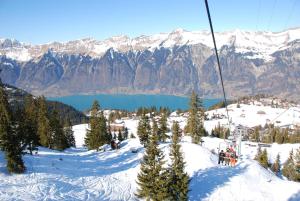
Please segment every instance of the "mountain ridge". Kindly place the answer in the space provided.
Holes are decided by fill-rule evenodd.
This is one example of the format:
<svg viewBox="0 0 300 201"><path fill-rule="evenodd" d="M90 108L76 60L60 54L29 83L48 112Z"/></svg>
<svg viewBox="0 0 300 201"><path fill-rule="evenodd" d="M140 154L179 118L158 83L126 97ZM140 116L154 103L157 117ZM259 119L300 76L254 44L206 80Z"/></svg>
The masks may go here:
<svg viewBox="0 0 300 201"><path fill-rule="evenodd" d="M43 94L47 96L60 96L78 94L116 93L144 93L178 95L188 95L194 90L203 97L222 97L220 82L214 51L211 46L201 43L199 38L208 44L212 37L208 31L205 36L178 29L168 34L136 37L129 45L125 42L130 39L125 36L115 37L105 40L105 42L88 39L75 42L68 42L64 45L52 42L52 46L42 45L37 46L23 45L28 48L18 48L20 43L15 42L16 48L7 41L5 47L0 42L0 61L1 77L4 82L21 88L37 95ZM275 38L268 38L268 34L254 36L249 32L236 30L232 32L223 33L223 37L217 37L221 42L218 50L227 93L230 98L237 98L241 96L264 93L295 100L300 100L299 94L300 90L299 82L300 74L300 28L271 34ZM34 55L34 58L30 58L30 54Z"/></svg>
<svg viewBox="0 0 300 201"><path fill-rule="evenodd" d="M27 43L20 42L15 39L10 39L0 38L0 54L5 55L13 59L21 61L28 61L41 55L49 49L59 53L80 53L92 56L99 57L103 56L108 49L112 48L118 51L125 52L132 50L154 50L155 48L164 47L170 48L176 45L186 45L203 44L213 49L212 41L210 32L205 30L201 31L187 31L181 28L178 28L169 33L162 33L150 35L143 35L131 38L125 35L113 36L103 40L97 40L91 37L63 42L58 42L56 41L44 44L34 45ZM270 44L276 42L275 45L281 48L288 43L296 39L300 39L300 28L293 28L278 32L262 31L246 31L238 29L215 33L218 47L219 48L225 45L232 45L232 43L241 43L236 45L241 47L241 50L246 52L252 50L258 45L260 46L256 50L274 48L269 51L265 52L265 54L269 54L275 52L276 49ZM15 48L16 53L20 53L24 57L18 57L13 53ZM274 38L278 40L277 42L271 39L269 38ZM245 48L247 45L249 49ZM256 41L252 39L258 39Z"/></svg>

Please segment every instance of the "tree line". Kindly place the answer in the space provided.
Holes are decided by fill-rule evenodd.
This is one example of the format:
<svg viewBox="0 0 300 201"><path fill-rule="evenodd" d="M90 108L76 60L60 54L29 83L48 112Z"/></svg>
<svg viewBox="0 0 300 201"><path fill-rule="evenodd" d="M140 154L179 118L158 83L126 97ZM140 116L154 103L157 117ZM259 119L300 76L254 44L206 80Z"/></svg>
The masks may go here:
<svg viewBox="0 0 300 201"><path fill-rule="evenodd" d="M230 135L230 131L229 129L225 127L220 125L220 123L218 123L218 125L213 128L211 132L211 136L214 137L220 138L223 139L228 139L229 135Z"/></svg>
<svg viewBox="0 0 300 201"><path fill-rule="evenodd" d="M183 131L180 128L178 122L174 122L171 129L172 133L171 137L167 133L169 132L167 117L169 115L167 111L162 111L159 116L154 116L146 113L146 111L142 111L137 130L140 142L146 149L142 160L139 174L137 179L138 189L136 195L138 198L142 198L148 200L173 200L177 201L188 200L188 196L190 179L187 173L184 171L185 165L181 148L180 142L184 132L186 135L191 136L192 142L197 144L202 141L202 136L208 135L203 126L204 116L204 112L203 105L197 94L193 92L190 98L189 107L189 115L187 123ZM170 155L171 163L166 168L165 163L163 151L159 149L159 142L163 143L170 138L171 138ZM152 116L152 122L150 125L150 119Z"/></svg>
<svg viewBox="0 0 300 201"><path fill-rule="evenodd" d="M188 109L189 116L187 120L187 124L184 129L184 133L192 138L192 142L198 144L201 142L203 136L207 136L208 132L204 128L204 109L202 101L195 92L192 92L189 103L189 111ZM165 142L170 137L166 134L170 129L168 128L167 119L170 114L168 110L161 110L158 116L151 115L148 110L142 110L142 113L140 114L140 118L137 129L137 134L140 140L140 143L146 147L149 141L149 137L151 133L150 118L158 117L158 122L154 121L153 123L157 127L158 133L157 132L159 142Z"/></svg>
<svg viewBox="0 0 300 201"><path fill-rule="evenodd" d="M280 176L281 174L290 180L300 182L300 148L299 148L294 155L294 150L290 150L289 157L285 163L284 162L282 167L281 163L280 156L278 153L274 163L270 163L268 157L267 149L261 150L261 148L258 148L257 155L256 153L255 160L257 160L261 166L267 169L271 169L277 176Z"/></svg>
<svg viewBox="0 0 300 201"><path fill-rule="evenodd" d="M113 135L110 129L110 123L124 115L129 113L123 111L122 113L117 112L113 112L109 114L108 121L105 117L101 109L98 101L94 101L91 109L91 113L89 126L85 139L85 144L89 150L94 149L98 151L100 147L111 142L112 139L116 139L116 135ZM207 135L203 125L204 117L204 111L202 101L198 98L197 94L193 92L191 96L190 103L189 117L187 125L184 130L186 134L191 136L194 143L198 143L201 141L201 137ZM140 142L145 148L149 144L151 132L150 117L154 117L155 111L158 112L154 106L149 109L145 108L140 108L136 111L140 114L140 119L138 123L137 132ZM167 134L170 129L168 128L167 119L170 114L170 110L166 108L161 107L159 110L158 122L153 121L154 130L157 130L158 141L163 142L170 138ZM128 138L128 131L125 127L125 133L119 132L118 135L118 140L122 140Z"/></svg>
<svg viewBox="0 0 300 201"><path fill-rule="evenodd" d="M148 113L152 116L150 117L154 116L159 115L164 113L165 114L168 116L170 115L171 111L169 108L165 107L160 107L158 108L154 106L153 106L149 108L145 107L140 107L136 110L136 114L137 116L141 116L146 113L146 114Z"/></svg>
<svg viewBox="0 0 300 201"><path fill-rule="evenodd" d="M7 162L7 171L15 173L20 173L24 172L26 168L22 159L22 155L26 153L32 154L36 150L38 146L43 146L51 149L60 150L60 151L72 146L75 146L75 140L71 126L71 122L67 120L63 122L60 121L56 110L49 112L47 109L46 101L44 97L40 97L36 98L30 95L26 96L24 104L24 107L19 107L13 111L11 107L5 91L1 84L0 89L0 147L2 151L4 151Z"/></svg>
<svg viewBox="0 0 300 201"><path fill-rule="evenodd" d="M145 113L143 113L139 121L137 129L137 134L139 138L141 144L145 147L148 145L150 137L151 131L150 120L149 115L148 115ZM162 142L166 142L166 140L170 137L166 134L169 130L167 126L167 114L165 113L164 112L158 121L158 125L155 119L152 120L153 128L157 134L158 140Z"/></svg>
<svg viewBox="0 0 300 201"><path fill-rule="evenodd" d="M300 130L292 130L288 128L282 128L276 127L272 124L266 124L263 129L261 126L254 127L254 131L250 137L251 140L256 142L271 143L276 143L280 144L289 143L300 143Z"/></svg>

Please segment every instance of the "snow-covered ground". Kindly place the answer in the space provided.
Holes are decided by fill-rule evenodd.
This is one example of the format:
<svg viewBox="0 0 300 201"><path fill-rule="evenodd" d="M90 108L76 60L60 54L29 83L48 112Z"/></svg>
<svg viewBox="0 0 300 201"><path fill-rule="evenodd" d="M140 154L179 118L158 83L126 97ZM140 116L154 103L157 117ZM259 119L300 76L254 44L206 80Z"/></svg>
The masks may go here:
<svg viewBox="0 0 300 201"><path fill-rule="evenodd" d="M273 108L270 106L251 105L241 104L239 109L236 104L232 104L228 106L229 116L232 121L236 125L240 124L245 126L252 127L260 125L263 126L267 123L272 123L276 126L284 127L292 125L300 124L300 107L291 107L287 109L277 108ZM215 127L219 122L221 126L222 125L226 125L228 122L227 117L222 119L217 119L205 121L205 128L209 131ZM226 112L224 108L220 108L222 109L212 110L207 112L209 118L214 114L226 115Z"/></svg>
<svg viewBox="0 0 300 201"><path fill-rule="evenodd" d="M25 174L17 175L10 175L6 172L4 155L0 151L0 200L101 200L138 200L134 194L137 188L136 181L140 161L144 151L137 138L123 141L119 150L111 150L107 147L105 152L88 151L83 147L84 137L86 132L87 124L73 126L77 148L72 148L62 152L55 151L40 147L38 154L31 156L25 154L24 159L27 170ZM205 136L203 146L192 144L189 137L184 137L181 144L186 163L186 170L191 177L189 200L254 200L300 200L300 184L277 177L271 172L259 166L253 159L257 149L254 142L250 147L248 142L242 142L242 156L235 168L217 165L217 155L212 154L211 150L216 150L225 140ZM252 126L259 123L264 124L264 119L273 119L282 109L266 108L251 108L252 106L241 105L241 108L236 108L233 104L231 114L234 121L245 122ZM290 150L299 148L300 144L286 144L282 145L274 144L267 149L271 163L280 152L282 164L287 158ZM294 111L290 113L285 113L281 120L283 123L298 119L300 115ZM130 133L136 134L137 120L123 120ZM186 118L173 115L169 119L169 125L174 120L179 121L182 129L186 122ZM169 142L160 145L168 160ZM215 126L219 120L205 121L206 128ZM264 109L266 113L264 117L258 118L256 111ZM132 149L137 149L139 153L132 153ZM245 113L246 117L240 117L240 113Z"/></svg>

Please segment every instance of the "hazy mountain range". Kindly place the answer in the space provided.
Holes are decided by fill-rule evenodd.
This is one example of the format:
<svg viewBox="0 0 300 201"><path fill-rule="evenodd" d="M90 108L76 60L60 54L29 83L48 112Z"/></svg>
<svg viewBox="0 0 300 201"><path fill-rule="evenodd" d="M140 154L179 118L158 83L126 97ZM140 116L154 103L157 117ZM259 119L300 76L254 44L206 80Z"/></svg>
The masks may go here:
<svg viewBox="0 0 300 201"><path fill-rule="evenodd" d="M25 44L13 39L0 39L0 69L2 69L1 77L3 82L19 87L35 94L43 94L49 96L57 96L75 94L118 93L159 93L166 94L187 95L194 89L200 94L206 97L221 97L221 87L210 32L204 31L193 32L177 29L170 33L162 33L149 36L140 36L132 39L126 36L112 37L102 41L89 38L62 43L55 42L39 45ZM300 27L279 32L254 32L238 30L216 33L216 37L225 81L225 88L229 97L235 97L260 93L266 93L296 100L300 100L300 53Z"/></svg>

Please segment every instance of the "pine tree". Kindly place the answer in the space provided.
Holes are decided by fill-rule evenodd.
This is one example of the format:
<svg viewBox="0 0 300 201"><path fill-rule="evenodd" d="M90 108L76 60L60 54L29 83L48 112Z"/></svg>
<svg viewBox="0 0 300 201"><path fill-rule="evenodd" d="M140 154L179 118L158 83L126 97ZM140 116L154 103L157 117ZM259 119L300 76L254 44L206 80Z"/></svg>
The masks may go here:
<svg viewBox="0 0 300 201"><path fill-rule="evenodd" d="M283 143L289 143L289 129L287 128L285 129L284 129L282 134L283 136L282 144Z"/></svg>
<svg viewBox="0 0 300 201"><path fill-rule="evenodd" d="M34 150L37 150L37 146L39 145L38 126L38 109L36 101L34 100L32 96L27 96L25 97L24 110L24 114L23 125L22 129L24 133L24 140L23 144L29 151L31 155Z"/></svg>
<svg viewBox="0 0 300 201"><path fill-rule="evenodd" d="M284 137L282 132L280 132L279 128L274 128L276 134L275 135L275 139L276 143L281 144L284 142Z"/></svg>
<svg viewBox="0 0 300 201"><path fill-rule="evenodd" d="M255 157L255 161L256 159L260 164L262 166L267 169L269 166L269 164L267 150L265 149L264 148L263 152L259 146L257 153Z"/></svg>
<svg viewBox="0 0 300 201"><path fill-rule="evenodd" d="M108 130L106 124L106 120L102 111L101 111L99 115L100 106L98 102L99 101L94 101L93 106L92 104L90 123L90 128L87 132L85 140L85 144L89 150L94 149L98 150L99 151L100 146L101 146L107 143L110 143L110 137L107 130Z"/></svg>
<svg viewBox="0 0 300 201"><path fill-rule="evenodd" d="M211 132L211 136L214 137L215 137L216 133L215 134L215 129L212 129Z"/></svg>
<svg viewBox="0 0 300 201"><path fill-rule="evenodd" d="M293 149L290 153L289 157L285 163L284 163L282 171L283 176L284 176L290 180L295 181L296 181L300 178L298 178L299 174L297 171L296 166L294 159L294 156Z"/></svg>
<svg viewBox="0 0 300 201"><path fill-rule="evenodd" d="M16 135L17 139L19 142L22 150L27 150L27 148L32 156L32 150L37 150L38 142L38 138L36 134L34 138L33 136L35 135L29 132L33 132L33 128L32 124L33 124L27 117L27 116L23 107L17 107L12 115L13 118L11 119L13 127L13 130Z"/></svg>
<svg viewBox="0 0 300 201"><path fill-rule="evenodd" d="M108 121L109 124L114 122L115 121L115 117L114 112L111 112L110 114L109 112Z"/></svg>
<svg viewBox="0 0 300 201"><path fill-rule="evenodd" d="M197 144L201 141L201 137L205 135L205 130L203 125L204 113L202 102L198 97L198 95L193 91L191 95L190 101L189 106L190 104L189 113L189 117L187 123L187 127L186 125L185 131L190 134L192 138L192 142Z"/></svg>
<svg viewBox="0 0 300 201"><path fill-rule="evenodd" d="M298 130L297 130L291 135L289 135L289 143L300 143L300 131Z"/></svg>
<svg viewBox="0 0 300 201"><path fill-rule="evenodd" d="M54 111L50 119L50 131L51 135L50 144L50 148L62 151L63 150L69 147L69 144L63 129L63 127L60 122L58 118L58 113L55 111Z"/></svg>
<svg viewBox="0 0 300 201"><path fill-rule="evenodd" d="M18 128L17 122L16 121L13 125L13 127L10 132L8 138L9 143L7 144L6 145L5 152L7 163L7 168L9 172L16 173L23 173L25 170L26 169L24 163L22 159L22 150L23 152L21 141L21 136L22 134Z"/></svg>
<svg viewBox="0 0 300 201"><path fill-rule="evenodd" d="M93 149L97 149L98 151L100 144L99 145L100 138L99 130L100 126L100 119L98 113L100 109L100 105L99 105L98 101L94 101L91 110L91 114L89 128L87 131L87 133L85 139L85 144L89 150Z"/></svg>
<svg viewBox="0 0 300 201"><path fill-rule="evenodd" d="M149 136L151 132L151 126L150 128L149 118L144 114L146 113L143 113L140 120L138 124L137 133L138 136L141 144L145 146L143 147L146 147L149 141Z"/></svg>
<svg viewBox="0 0 300 201"><path fill-rule="evenodd" d="M148 200L152 200L157 201L166 200L168 194L167 191L167 175L165 170L163 167L164 163L164 156L162 152L158 147L158 135L151 135L149 143L145 151L141 164L141 168L138 174L137 179L138 179L137 183L139 187L136 194L137 198L142 198Z"/></svg>
<svg viewBox="0 0 300 201"><path fill-rule="evenodd" d="M68 120L70 119L66 120L64 127L64 134L67 140L68 147L75 147L76 145L74 134L74 130L73 132L72 127L70 120Z"/></svg>
<svg viewBox="0 0 300 201"><path fill-rule="evenodd" d="M259 146L257 150L257 154L256 154L254 159L258 161L262 153L261 147Z"/></svg>
<svg viewBox="0 0 300 201"><path fill-rule="evenodd" d="M9 107L9 106L6 95L1 85L0 87L0 127L0 145L1 149L5 151L7 143L8 145L9 143L8 135L9 137L11 130L11 113Z"/></svg>
<svg viewBox="0 0 300 201"><path fill-rule="evenodd" d="M166 133L167 133L168 129L167 124L167 116L166 112L163 112L161 117L159 121L159 141L165 142L168 137Z"/></svg>
<svg viewBox="0 0 300 201"><path fill-rule="evenodd" d="M153 117L152 119L152 128L151 132L152 130L151 134L154 135L158 135L158 139L159 137L159 129L157 123Z"/></svg>
<svg viewBox="0 0 300 201"><path fill-rule="evenodd" d="M5 153L5 157L7 161L7 168L9 172L16 173L22 173L25 171L25 167L22 158L22 148L20 142L20 136L18 136L17 127L19 125L14 125L12 121L11 113L7 99L6 95L1 85L0 87L0 141L0 147Z"/></svg>
<svg viewBox="0 0 300 201"><path fill-rule="evenodd" d="M124 132L124 139L128 139L128 129L129 128L125 127Z"/></svg>
<svg viewBox="0 0 300 201"><path fill-rule="evenodd" d="M276 136L277 134L275 129L271 128L269 129L270 131L270 138L271 138L269 142L270 143L274 143L276 140Z"/></svg>
<svg viewBox="0 0 300 201"><path fill-rule="evenodd" d="M218 125L212 130L211 135L214 137L226 139L229 137L230 133L229 129L227 129L221 126L219 122ZM206 132L205 130L204 132Z"/></svg>
<svg viewBox="0 0 300 201"><path fill-rule="evenodd" d="M273 172L277 175L279 174L281 168L280 161L280 156L281 155L277 154L276 161L272 164L271 168Z"/></svg>
<svg viewBox="0 0 300 201"><path fill-rule="evenodd" d="M124 140L121 130L119 128L118 135L118 139L120 142Z"/></svg>
<svg viewBox="0 0 300 201"><path fill-rule="evenodd" d="M103 111L101 111L100 114L100 120L99 118L100 122L100 146L101 146L105 144L109 144L111 141L111 137L108 132L107 123L107 121L104 115Z"/></svg>
<svg viewBox="0 0 300 201"><path fill-rule="evenodd" d="M51 148L51 137L50 126L50 122L47 111L46 102L44 97L39 97L38 100L38 121L37 130L39 137L39 144L45 147Z"/></svg>
<svg viewBox="0 0 300 201"><path fill-rule="evenodd" d="M107 132L108 134L108 142L111 142L114 136L113 135L111 131L111 126L109 120L108 122Z"/></svg>
<svg viewBox="0 0 300 201"><path fill-rule="evenodd" d="M296 153L295 158L295 177L294 181L300 182L300 148L299 148Z"/></svg>
<svg viewBox="0 0 300 201"><path fill-rule="evenodd" d="M269 167L268 156L267 151L265 148L262 153L258 156L258 161L260 164L262 166L267 169Z"/></svg>
<svg viewBox="0 0 300 201"><path fill-rule="evenodd" d="M253 138L255 142L259 142L260 140L259 127L255 127Z"/></svg>
<svg viewBox="0 0 300 201"><path fill-rule="evenodd" d="M185 165L185 164L181 150L181 146L179 143L180 141L179 126L177 122L174 122L172 128L172 141L170 154L171 162L168 173L168 181L169 187L168 192L170 200L179 201L188 200L189 184L190 180L188 174L184 171Z"/></svg>

